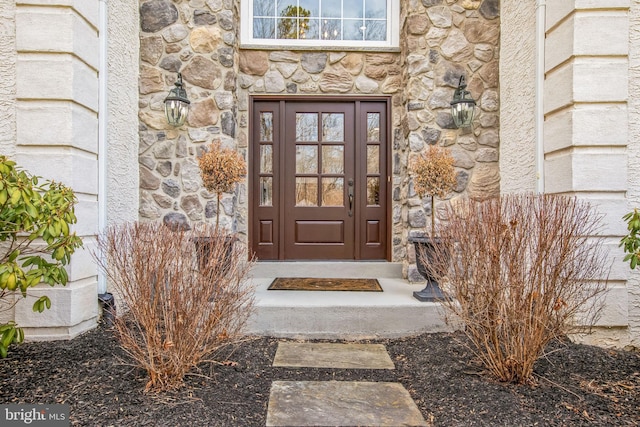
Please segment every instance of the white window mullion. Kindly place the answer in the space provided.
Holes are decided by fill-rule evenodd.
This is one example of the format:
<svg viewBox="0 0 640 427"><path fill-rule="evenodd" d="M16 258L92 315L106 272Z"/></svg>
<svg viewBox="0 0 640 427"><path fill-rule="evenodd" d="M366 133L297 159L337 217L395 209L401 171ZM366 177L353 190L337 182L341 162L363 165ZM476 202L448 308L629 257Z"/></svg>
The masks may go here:
<svg viewBox="0 0 640 427"><path fill-rule="evenodd" d="M272 21L275 33L271 39L254 38L254 0L241 0L240 22L241 28L240 32L242 45L282 46L284 49L327 46L327 41L324 37L324 19L339 19L340 39L331 41L331 48L391 48L395 49L399 47L399 2L395 0L387 0L386 18L386 40L380 41L369 40L368 31L370 30L366 16L366 0L360 0L363 12L361 28L365 27L360 40L345 40L345 22L344 9L345 1L355 1L353 0L340 0L340 18L327 18L322 13L323 0L318 1L318 34L316 39L292 39L278 39L278 4L274 1L272 17L263 17ZM300 31L300 19L296 17L290 17L296 20L295 32L299 37ZM300 1L291 2L295 7L300 8ZM372 19L371 23L379 22L378 18ZM315 19L311 15L310 20Z"/></svg>

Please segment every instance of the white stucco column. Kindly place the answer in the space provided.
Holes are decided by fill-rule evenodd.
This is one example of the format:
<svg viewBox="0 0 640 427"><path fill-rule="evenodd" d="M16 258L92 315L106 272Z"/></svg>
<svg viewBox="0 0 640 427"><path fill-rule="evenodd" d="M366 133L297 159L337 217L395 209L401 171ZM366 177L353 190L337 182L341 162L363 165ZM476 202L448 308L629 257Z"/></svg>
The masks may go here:
<svg viewBox="0 0 640 427"><path fill-rule="evenodd" d="M630 211L634 208L640 208L640 157L640 3L634 1L630 3L629 16L629 84L627 153L628 157L627 188L627 210ZM627 279L629 322L630 344L636 347L640 347L640 269L633 272L629 270Z"/></svg>
<svg viewBox="0 0 640 427"><path fill-rule="evenodd" d="M500 176L501 174L500 187L502 193L533 192L536 188L536 131L535 126L536 56L536 23L534 18L536 14L535 1L520 1L518 2L502 2L501 13L500 68Z"/></svg>
<svg viewBox="0 0 640 427"><path fill-rule="evenodd" d="M611 273L608 277L609 290L604 311L596 326L601 327L596 334L586 337L587 341L609 346L624 346L630 342L630 323L632 314L629 302L630 293L627 286L628 266L621 262L623 255L617 243L626 230L621 218L627 210L626 193L629 187L627 168L627 147L629 140L629 90L633 80L629 73L629 0L591 0L570 2L547 2L545 57L544 124L545 192L574 195L591 203L604 217L601 235L605 236L605 247L610 250Z"/></svg>
<svg viewBox="0 0 640 427"><path fill-rule="evenodd" d="M97 284L97 271L90 254L97 229L98 196L98 81L99 77L98 0L86 0L70 3L33 0L29 2L20 2L15 8L15 67L9 75L16 75L14 158L18 164L36 175L62 182L73 189L78 199L75 210L78 221L73 230L83 239L85 247L76 251L68 267L69 281L64 287L43 285L31 290L26 300L19 300L14 313L16 322L25 329L26 337L32 339L69 338L95 326L98 317ZM47 294L52 300L52 308L42 313L32 313L33 298Z"/></svg>
<svg viewBox="0 0 640 427"><path fill-rule="evenodd" d="M15 43L15 1L9 0L0 0L0 59L0 75L3 77L0 80L0 115L3 119L0 122L0 153L13 157L15 153L16 125L16 69L17 53Z"/></svg>
<svg viewBox="0 0 640 427"><path fill-rule="evenodd" d="M106 173L107 187L106 215L108 225L137 220L139 203L139 178L138 155L139 140L138 131L139 124L138 117L139 44L140 25L139 20L139 5L137 0L107 0L108 24L107 76L108 120L106 137L107 141L107 169Z"/></svg>

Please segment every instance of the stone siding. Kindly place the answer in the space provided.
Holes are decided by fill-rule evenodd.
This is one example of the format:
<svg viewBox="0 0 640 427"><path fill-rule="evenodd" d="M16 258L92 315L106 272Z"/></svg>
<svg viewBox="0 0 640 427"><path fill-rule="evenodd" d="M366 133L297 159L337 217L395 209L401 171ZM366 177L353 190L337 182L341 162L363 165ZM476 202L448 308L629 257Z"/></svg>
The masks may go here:
<svg viewBox="0 0 640 427"><path fill-rule="evenodd" d="M236 2L216 0L194 2L161 0L140 1L140 107L139 111L140 129L139 161L140 165L140 204L139 213L142 220L160 220L184 223L210 220L216 216L216 204L213 194L208 193L202 186L196 159L208 144L218 139L226 146L246 152L246 138L237 138L238 102L236 94L238 61L237 20L238 13ZM175 80L181 71L191 105L187 121L183 128L172 128L166 122L163 102ZM225 195L222 200L221 225L246 234L246 205L241 215L235 215L239 204L236 195ZM246 183L241 183L238 194L246 194Z"/></svg>
<svg viewBox="0 0 640 427"><path fill-rule="evenodd" d="M464 197L483 198L498 195L500 190L499 159L499 52L500 22L498 1L424 1L405 3L406 19L402 34L403 102L401 126L394 128L394 242L403 242L395 252L397 259L408 259L409 265L406 274L410 282L423 280L415 268L415 251L407 242L408 237L424 235L429 226L430 202L428 198L422 199L415 193L408 168L412 157L419 156L429 144L440 144L450 148L457 172L458 185L449 198L453 200ZM478 103L472 129L455 129L450 112L450 102L461 75L466 77L469 92ZM443 201L436 201L436 212Z"/></svg>
<svg viewBox="0 0 640 427"><path fill-rule="evenodd" d="M393 173L392 204L392 261L416 261L407 240L408 236L425 233L428 204L414 193L407 167L409 158L420 154L430 143L450 146L456 161L459 182L453 197L486 197L499 194L499 94L498 73L500 25L498 1L406 0L401 1L401 49L396 52L362 52L331 50L267 50L241 49L237 42L239 18L236 1L172 2L165 0L141 1L140 137L140 217L145 220L206 221L215 216L215 205L211 195L202 189L197 166L197 157L205 144L217 139L245 154L248 148L249 96L256 94L295 95L385 95L391 97L392 113L390 118ZM188 94L192 103L186 126L181 129L168 128L163 113L163 101L178 71L182 72ZM472 95L478 102L477 116L472 130L464 132L454 128L449 105L461 74L465 75ZM247 233L246 183L242 183L236 194L224 195L221 219L224 225L243 234ZM412 280L420 280L414 266L406 263L405 274Z"/></svg>

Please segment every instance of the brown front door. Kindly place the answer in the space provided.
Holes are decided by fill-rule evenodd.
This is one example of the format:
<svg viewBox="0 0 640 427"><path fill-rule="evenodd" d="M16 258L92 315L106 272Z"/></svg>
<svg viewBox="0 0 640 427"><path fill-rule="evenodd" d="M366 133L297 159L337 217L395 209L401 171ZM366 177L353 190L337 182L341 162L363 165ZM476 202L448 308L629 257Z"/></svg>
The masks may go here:
<svg viewBox="0 0 640 427"><path fill-rule="evenodd" d="M388 182L387 161L387 100L267 100L255 99L253 103L251 153L251 246L259 259L303 260L344 259L387 259L387 212L386 207Z"/></svg>

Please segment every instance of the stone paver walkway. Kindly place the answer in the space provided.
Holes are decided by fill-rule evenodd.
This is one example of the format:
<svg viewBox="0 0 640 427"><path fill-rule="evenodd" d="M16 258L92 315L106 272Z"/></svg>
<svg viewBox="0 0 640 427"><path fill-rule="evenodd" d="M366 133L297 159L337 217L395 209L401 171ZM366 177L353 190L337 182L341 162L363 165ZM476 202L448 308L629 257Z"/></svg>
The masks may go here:
<svg viewBox="0 0 640 427"><path fill-rule="evenodd" d="M355 369L395 369L394 365L384 346L380 344L348 344L326 343L306 343L280 342L273 363L277 367L301 367L324 368Z"/></svg>
<svg viewBox="0 0 640 427"><path fill-rule="evenodd" d="M400 383L381 382L318 381L273 381L268 407L267 426L427 426L425 420L406 389ZM304 367L344 369L394 369L394 365L383 345L373 344L296 343L282 342L278 347L274 361L274 366L285 367Z"/></svg>

